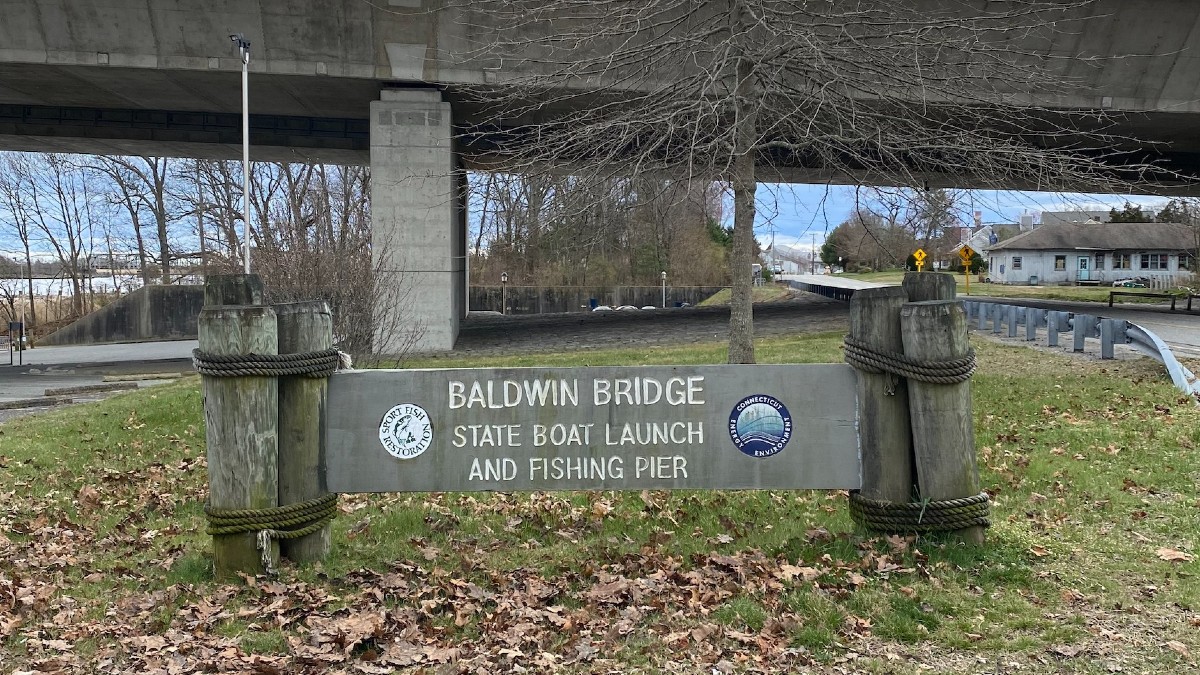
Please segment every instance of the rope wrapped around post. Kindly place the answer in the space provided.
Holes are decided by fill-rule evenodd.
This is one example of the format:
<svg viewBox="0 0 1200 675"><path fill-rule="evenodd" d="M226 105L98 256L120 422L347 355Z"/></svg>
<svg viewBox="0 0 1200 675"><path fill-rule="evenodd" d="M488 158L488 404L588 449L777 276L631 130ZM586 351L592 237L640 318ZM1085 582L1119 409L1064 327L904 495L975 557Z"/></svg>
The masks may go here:
<svg viewBox="0 0 1200 675"><path fill-rule="evenodd" d="M957 499L904 503L874 500L863 497L856 491L851 491L849 502L851 519L860 526L872 530L893 533L908 533L952 532L973 526L990 527L990 501L988 493ZM899 353L875 350L865 343L848 335L844 340L844 360L858 370L870 373L887 373L896 377L937 384L954 384L969 380L977 365L973 348L962 358L944 362L927 362L913 359Z"/></svg>
<svg viewBox="0 0 1200 675"><path fill-rule="evenodd" d="M193 350L193 364L198 374L217 377L259 377L301 376L313 378L328 377L338 370L351 368L350 356L334 348L320 351L274 355L258 354L221 355L207 353L197 349Z"/></svg>
<svg viewBox="0 0 1200 675"><path fill-rule="evenodd" d="M329 494L319 498L279 507L259 509L218 509L206 504L204 510L208 523L207 534L212 535L257 532L257 544L262 556L262 562L269 575L276 571L275 564L270 555L270 539L293 539L309 535L317 531L336 516L338 499L337 494Z"/></svg>
<svg viewBox="0 0 1200 675"><path fill-rule="evenodd" d="M276 573L276 565L271 556L271 540L295 539L317 532L336 516L338 500L337 494L330 494L314 499L278 507L255 509L218 509L206 504L204 511L208 520L207 534L221 535L257 532L256 543L260 553L264 569L270 574ZM193 349L193 364L198 373L212 377L270 377L299 376L311 378L325 378L342 369L348 369L352 365L349 355L335 348L318 351L275 355L259 354L216 355Z"/></svg>
<svg viewBox="0 0 1200 675"><path fill-rule="evenodd" d="M990 527L990 500L987 493L960 499L906 503L898 503L866 499L855 490L849 494L850 514L853 521L864 528L889 533L915 533L951 532L973 526Z"/></svg>
<svg viewBox="0 0 1200 675"><path fill-rule="evenodd" d="M888 373L908 379L939 384L953 384L969 380L976 367L975 354L973 349L963 358L941 363L917 361L899 353L874 350L865 343L847 335L844 339L844 360L857 369L872 373Z"/></svg>

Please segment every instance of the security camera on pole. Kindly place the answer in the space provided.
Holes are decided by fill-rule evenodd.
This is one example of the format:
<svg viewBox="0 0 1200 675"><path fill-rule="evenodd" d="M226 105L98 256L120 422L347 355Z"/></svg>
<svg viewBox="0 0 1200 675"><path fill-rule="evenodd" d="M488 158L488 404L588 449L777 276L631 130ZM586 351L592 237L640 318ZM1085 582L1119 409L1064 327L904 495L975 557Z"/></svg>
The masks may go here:
<svg viewBox="0 0 1200 675"><path fill-rule="evenodd" d="M232 42L237 45L242 63L242 126L243 148L243 196L244 242L244 273L250 274L250 229L249 184L250 180L249 157L249 124L248 101L248 65L250 58L250 43L241 32L229 36Z"/></svg>

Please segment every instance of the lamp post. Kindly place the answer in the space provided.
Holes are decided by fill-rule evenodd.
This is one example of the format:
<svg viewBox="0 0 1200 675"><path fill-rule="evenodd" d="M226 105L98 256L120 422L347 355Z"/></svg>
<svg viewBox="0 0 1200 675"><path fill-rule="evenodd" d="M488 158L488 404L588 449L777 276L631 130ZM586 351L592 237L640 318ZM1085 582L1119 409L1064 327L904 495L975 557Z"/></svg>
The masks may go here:
<svg viewBox="0 0 1200 675"><path fill-rule="evenodd" d="M506 287L509 277L508 272L502 272L500 279L501 279L502 289L502 314L506 314L507 308L506 291Z"/></svg>
<svg viewBox="0 0 1200 675"><path fill-rule="evenodd" d="M661 272L662 294L662 308L666 309L666 284L667 274L666 270Z"/></svg>
<svg viewBox="0 0 1200 675"><path fill-rule="evenodd" d="M244 229L244 273L250 274L250 229L249 184L250 180L249 165L249 124L248 101L248 65L250 58L250 43L241 32L229 36L232 42L237 45L242 63L242 125L243 147L243 207Z"/></svg>

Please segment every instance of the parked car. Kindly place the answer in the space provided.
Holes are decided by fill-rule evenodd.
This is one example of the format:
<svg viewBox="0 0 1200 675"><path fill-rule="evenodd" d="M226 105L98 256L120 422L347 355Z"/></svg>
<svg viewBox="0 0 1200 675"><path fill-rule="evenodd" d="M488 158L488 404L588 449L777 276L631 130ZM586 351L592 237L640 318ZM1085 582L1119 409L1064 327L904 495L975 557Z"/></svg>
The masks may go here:
<svg viewBox="0 0 1200 675"><path fill-rule="evenodd" d="M1149 288L1150 284L1150 279L1147 277L1140 277L1136 277L1119 280L1112 282L1112 287L1137 288Z"/></svg>

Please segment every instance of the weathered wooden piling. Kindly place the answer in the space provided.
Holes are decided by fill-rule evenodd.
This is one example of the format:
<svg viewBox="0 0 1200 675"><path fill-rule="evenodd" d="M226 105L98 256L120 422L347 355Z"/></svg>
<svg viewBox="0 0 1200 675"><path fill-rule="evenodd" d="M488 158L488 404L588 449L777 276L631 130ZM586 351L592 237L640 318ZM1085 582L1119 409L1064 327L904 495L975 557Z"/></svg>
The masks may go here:
<svg viewBox="0 0 1200 675"><path fill-rule="evenodd" d="M258 509L276 507L278 498L278 385L275 377L205 377L203 383L209 481L209 505L216 509ZM272 308L256 305L231 305L230 301L261 301L261 282L255 277L246 275L214 276L206 287L206 302L213 303L202 310L198 324L199 350L210 355L277 354L277 317ZM257 574L265 571L254 532L215 534L213 541L214 568L217 579L232 579L239 573ZM271 555L277 555L277 545L272 543Z"/></svg>
<svg viewBox="0 0 1200 675"><path fill-rule="evenodd" d="M909 414L906 384L904 379L890 373L871 373L859 371L857 388L860 405L859 428L862 451L862 495L870 499L903 503L911 499L913 486L911 437L908 432ZM899 311L909 298L903 288L897 287L857 290L850 303L850 336L879 351L900 353L903 347Z"/></svg>
<svg viewBox="0 0 1200 675"><path fill-rule="evenodd" d="M922 499L933 501L960 499L979 495L980 487L974 441L970 381L949 384L909 381L909 403L918 489ZM947 362L962 359L970 353L965 315L958 302L942 300L908 303L901 311L902 334L905 357L922 362ZM970 543L983 543L983 527L973 526L956 532L957 536Z"/></svg>
<svg viewBox="0 0 1200 675"><path fill-rule="evenodd" d="M299 376L284 376L279 378L279 506L286 506L328 495L324 485L323 425L328 389L328 379ZM289 354L322 351L332 347L332 318L328 305L322 301L279 304L274 306L278 322L278 345L280 354ZM311 562L326 558L330 548L330 526L327 522L319 531L299 538L282 540L280 546L284 556L297 563Z"/></svg>

